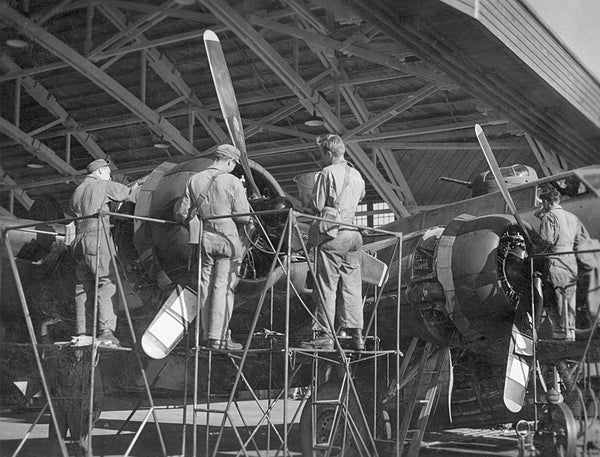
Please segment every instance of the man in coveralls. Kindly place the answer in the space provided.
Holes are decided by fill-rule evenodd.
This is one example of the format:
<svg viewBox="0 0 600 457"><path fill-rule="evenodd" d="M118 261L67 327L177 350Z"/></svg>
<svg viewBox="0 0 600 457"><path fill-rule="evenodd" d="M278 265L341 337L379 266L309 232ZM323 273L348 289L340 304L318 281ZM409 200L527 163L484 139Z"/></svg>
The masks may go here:
<svg viewBox="0 0 600 457"><path fill-rule="evenodd" d="M114 244L109 230L110 226L108 214L97 218L76 220L76 235L74 245L74 253L77 261L76 270L77 281L75 290L76 318L76 335L83 335L90 332L90 319L86 319L86 310L90 313L94 301L96 266L98 256L98 326L100 343L107 346L119 346L121 342L114 336L117 320L115 309L117 305L113 300L116 294L115 275L115 267L111 261L111 245L114 252ZM135 183L131 188L111 180L111 170L108 163L103 159L98 159L91 162L87 167L88 174L83 181L76 189L71 200L71 207L77 217L94 215L101 211L110 211L109 203L114 202L135 201L139 186ZM100 222L100 231L97 230Z"/></svg>
<svg viewBox="0 0 600 457"><path fill-rule="evenodd" d="M316 283L313 289L313 301L318 302L316 315L317 321L315 328L316 337L305 345L319 349L333 350L333 341L329 333L329 322L334 325L336 313L336 300L339 305L338 309L339 325L351 337L351 349L364 350L364 341L362 336L363 318L362 285L360 262L362 243L362 235L355 227L340 225L336 238L321 244L316 253ZM365 196L365 183L359 172L344 159L345 145L339 135L327 134L318 136L317 141L325 166L318 175L311 196L312 203L319 214L327 206L332 207L337 206L343 223L353 224L358 204ZM322 300L317 289L320 289L323 295Z"/></svg>
<svg viewBox="0 0 600 457"><path fill-rule="evenodd" d="M548 310L553 327L553 337L560 340L575 341L576 290L578 270L576 255L572 253L546 257L546 288L545 299L548 303ZM543 209L540 227L540 236L542 247L547 253L556 253L574 251L576 245L582 237L587 237L587 231L577 216L563 209L560 203L560 193L554 188L540 194Z"/></svg>
<svg viewBox="0 0 600 457"><path fill-rule="evenodd" d="M251 216L245 215L226 218L204 220L203 235L200 248L202 265L201 280L199 287L203 337L207 340L206 344L212 349L241 350L242 345L233 341L228 328L234 305L234 289L237 283L239 270L244 251L237 227L252 223ZM214 163L206 169L192 176L187 182L184 194L175 209L175 217L178 222L185 225L197 214L201 219L250 212L250 208L245 189L241 181L231 173L240 160L241 152L231 144L218 145Z"/></svg>

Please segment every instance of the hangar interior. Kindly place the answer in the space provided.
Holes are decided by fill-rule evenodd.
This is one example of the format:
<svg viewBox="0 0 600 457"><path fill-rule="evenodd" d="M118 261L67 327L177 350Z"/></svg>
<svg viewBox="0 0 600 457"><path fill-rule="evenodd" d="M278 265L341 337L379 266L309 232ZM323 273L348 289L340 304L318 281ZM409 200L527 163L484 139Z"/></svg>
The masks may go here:
<svg viewBox="0 0 600 457"><path fill-rule="evenodd" d="M230 73L242 121L248 158L269 172L288 196L300 198L298 177L321 169L315 137L325 132L337 133L345 140L348 158L366 179L367 191L360 214L367 226L399 219L470 198L470 187L439 178L446 177L469 183L488 168L473 129L476 123L482 126L501 167L520 164L534 168L540 178L597 163L600 143L600 83L522 0L492 1L464 0L117 0L1 0L0 9L0 216L50 220L72 215L68 201L92 159L109 159L115 180L127 183L143 178L165 162L180 164L190 159L211 156L218 144L231 142L218 102L203 41L203 32L211 29L219 37Z"/></svg>
<svg viewBox="0 0 600 457"><path fill-rule="evenodd" d="M221 40L241 113L249 158L266 168L291 195L298 195L294 176L318 169L314 137L323 132L340 132L348 144L349 156L368 180L367 203L386 202L397 217L466 198L470 192L463 186L437 180L441 175L469 181L486 168L472 126L482 124L501 165L520 163L536 167L540 175L594 163L598 137L599 84L522 2L482 2L475 17L475 2L445 1L367 2L355 1L115 2L3 2L2 7L2 76L2 206L21 215L41 193L54 196L65 210L74 186L89 160L108 157L123 179L138 179L161 163L206 155L219 143L228 141L202 42L202 32L213 29ZM17 39L17 48L5 44Z"/></svg>

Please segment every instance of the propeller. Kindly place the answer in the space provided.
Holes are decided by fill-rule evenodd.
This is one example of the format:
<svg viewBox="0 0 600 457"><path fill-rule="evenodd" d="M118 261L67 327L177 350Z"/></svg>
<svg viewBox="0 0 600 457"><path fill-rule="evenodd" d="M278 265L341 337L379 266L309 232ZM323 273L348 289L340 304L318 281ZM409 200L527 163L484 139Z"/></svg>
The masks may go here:
<svg viewBox="0 0 600 457"><path fill-rule="evenodd" d="M506 406L510 411L515 413L521 410L524 403L526 391L533 363L533 324L531 315L519 301L511 329L511 335L508 348L503 399ZM509 210L514 217L524 237L528 250L531 246L531 240L529 230L519 215L499 168L497 162L481 126L476 123L475 128L476 135L492 173Z"/></svg>

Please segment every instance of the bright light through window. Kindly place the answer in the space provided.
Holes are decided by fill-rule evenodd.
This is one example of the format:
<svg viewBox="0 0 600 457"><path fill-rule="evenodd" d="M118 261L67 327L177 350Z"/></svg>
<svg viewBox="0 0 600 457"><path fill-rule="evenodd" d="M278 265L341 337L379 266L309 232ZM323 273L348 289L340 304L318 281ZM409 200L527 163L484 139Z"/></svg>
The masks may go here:
<svg viewBox="0 0 600 457"><path fill-rule="evenodd" d="M388 204L383 202L377 203L359 204L354 222L357 225L371 227L378 227L394 221L395 217L393 213L389 208Z"/></svg>

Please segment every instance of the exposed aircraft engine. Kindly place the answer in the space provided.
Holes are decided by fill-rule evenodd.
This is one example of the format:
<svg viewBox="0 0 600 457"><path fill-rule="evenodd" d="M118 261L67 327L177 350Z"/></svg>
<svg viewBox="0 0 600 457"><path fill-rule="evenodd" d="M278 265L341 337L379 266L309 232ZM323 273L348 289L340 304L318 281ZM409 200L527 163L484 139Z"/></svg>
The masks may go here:
<svg viewBox="0 0 600 457"><path fill-rule="evenodd" d="M120 241L119 250L137 251L137 257L130 260L140 266L160 284L172 282L182 284L194 283L193 278L189 278L188 263L190 256L189 234L187 228L177 224L163 224L137 220L133 224L126 222L118 225L115 238ZM137 216L174 221L173 211L176 203L184 191L185 186L190 176L205 169L213 162L209 158L197 158L181 164L164 163L152 172L146 179L142 187L135 207L124 208L124 212L133 212ZM261 210L285 207L286 201L283 190L270 174L259 165L250 161L254 177L263 198L251 202L256 210ZM268 249L269 243L263 238L255 238L250 248L251 252L242 268L242 282L246 279L251 283L264 280L267 275L272 257ZM281 221L275 215L265 221L272 224L265 227L270 238L275 238L275 232Z"/></svg>
<svg viewBox="0 0 600 457"><path fill-rule="evenodd" d="M429 337L441 343L452 345L471 342L484 338L493 340L505 337L513 321L516 306L525 294L528 276L525 244L513 217L504 215L476 217L464 215L454 219L445 227L434 227L425 231L414 240L405 243L404 259L408 259L403 268L406 279L405 299L421 313Z"/></svg>

